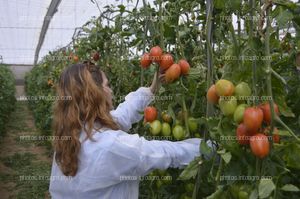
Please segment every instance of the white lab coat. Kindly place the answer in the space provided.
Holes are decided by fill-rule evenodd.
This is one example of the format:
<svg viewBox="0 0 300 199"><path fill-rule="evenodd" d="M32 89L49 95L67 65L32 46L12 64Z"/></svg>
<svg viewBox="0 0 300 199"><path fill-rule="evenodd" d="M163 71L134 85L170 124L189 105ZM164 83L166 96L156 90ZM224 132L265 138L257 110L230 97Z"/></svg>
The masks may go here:
<svg viewBox="0 0 300 199"><path fill-rule="evenodd" d="M93 137L95 141L85 140L86 135L83 131L80 136L81 144L81 148L79 156L80 161L77 173L74 177L65 177L53 158L53 160L49 191L53 199L138 199L139 189L139 178L146 175L155 169L167 169L168 167L181 168L187 165L197 156L199 156L199 145L201 140L196 138L176 142L166 141L157 141L155 140L149 141L136 134L133 135L125 133L131 128L132 123L139 121L143 116L139 113L152 101L153 95L149 88L142 87L126 96L125 101L114 110L110 112L117 123L120 125L122 130L101 129L99 132L94 132Z"/></svg>

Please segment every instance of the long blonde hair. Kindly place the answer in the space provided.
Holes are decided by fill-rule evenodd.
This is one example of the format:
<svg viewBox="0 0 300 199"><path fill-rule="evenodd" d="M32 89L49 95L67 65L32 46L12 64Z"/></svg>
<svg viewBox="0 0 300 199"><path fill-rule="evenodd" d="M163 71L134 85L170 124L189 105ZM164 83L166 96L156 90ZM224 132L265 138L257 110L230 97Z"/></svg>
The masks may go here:
<svg viewBox="0 0 300 199"><path fill-rule="evenodd" d="M103 80L102 71L96 66L90 63L84 63L82 64L76 64L69 67L61 74L57 88L57 92L59 99L63 99L66 95L68 100L57 100L54 107L54 114L53 123L54 135L59 138L54 141L55 159L65 176L75 176L78 169L79 160L78 156L80 151L81 145L79 139L80 133L83 129L86 133L88 138L92 140L92 133L95 122L99 122L102 126L117 130L119 126L115 123L110 114L110 108L109 104L105 98L104 91L102 86Z"/></svg>

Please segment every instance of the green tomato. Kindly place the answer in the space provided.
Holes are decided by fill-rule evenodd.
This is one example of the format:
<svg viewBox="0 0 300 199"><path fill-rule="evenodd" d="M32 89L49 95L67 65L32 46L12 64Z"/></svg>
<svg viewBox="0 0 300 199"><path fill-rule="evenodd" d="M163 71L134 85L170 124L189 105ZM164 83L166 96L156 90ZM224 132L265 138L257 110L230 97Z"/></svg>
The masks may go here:
<svg viewBox="0 0 300 199"><path fill-rule="evenodd" d="M251 90L248 84L244 82L242 82L238 84L235 88L235 96L236 96L238 100L246 100L245 97L247 97L251 95Z"/></svg>
<svg viewBox="0 0 300 199"><path fill-rule="evenodd" d="M233 96L230 96L226 97L221 97L219 101L219 105L221 110L225 116L233 115L237 107L237 99Z"/></svg>
<svg viewBox="0 0 300 199"><path fill-rule="evenodd" d="M170 114L166 111L163 111L161 116L163 121L169 123L171 123L172 122L172 118Z"/></svg>
<svg viewBox="0 0 300 199"><path fill-rule="evenodd" d="M244 112L247 106L246 104L239 104L234 113L234 121L238 124L240 124L243 120Z"/></svg>
<svg viewBox="0 0 300 199"><path fill-rule="evenodd" d="M231 195L232 195L234 199L238 199L238 195L240 187L238 186L240 185L235 184L233 185L231 185L230 190L229 188Z"/></svg>
<svg viewBox="0 0 300 199"><path fill-rule="evenodd" d="M171 128L169 123L164 122L162 125L162 135L166 136L170 136L171 134Z"/></svg>
<svg viewBox="0 0 300 199"><path fill-rule="evenodd" d="M172 132L174 137L176 138L174 139L180 140L184 138L184 130L182 126L180 125L175 125L175 127L174 127Z"/></svg>
<svg viewBox="0 0 300 199"><path fill-rule="evenodd" d="M188 125L190 132L195 133L196 132L198 128L198 124L196 119L192 117L189 117L188 120Z"/></svg>
<svg viewBox="0 0 300 199"><path fill-rule="evenodd" d="M182 125L182 122L180 120L176 119L175 121L175 125Z"/></svg>
<svg viewBox="0 0 300 199"><path fill-rule="evenodd" d="M245 191L239 191L238 196L239 199L249 199L249 194Z"/></svg>
<svg viewBox="0 0 300 199"><path fill-rule="evenodd" d="M180 110L177 114L177 119L178 119L182 122L183 122L185 117L188 117L188 112L186 111Z"/></svg>
<svg viewBox="0 0 300 199"><path fill-rule="evenodd" d="M162 126L160 121L158 120L156 120L150 123L150 133L153 135L157 135L161 132Z"/></svg>

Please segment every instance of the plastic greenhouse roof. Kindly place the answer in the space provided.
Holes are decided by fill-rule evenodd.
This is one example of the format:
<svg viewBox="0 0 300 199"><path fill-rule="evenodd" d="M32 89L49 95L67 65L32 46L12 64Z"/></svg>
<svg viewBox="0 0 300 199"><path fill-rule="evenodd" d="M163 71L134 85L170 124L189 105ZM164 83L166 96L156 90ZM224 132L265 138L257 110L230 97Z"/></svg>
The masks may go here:
<svg viewBox="0 0 300 199"><path fill-rule="evenodd" d="M95 3L92 2L97 2L101 11L103 11L105 6L110 5L118 5L122 4L129 9L134 7L138 1L138 7L142 6L143 1L121 0L0 0L0 63L2 62L8 64L26 64L33 65L35 54L42 30L44 19L51 19L50 23L45 35L44 41L40 49L38 60L48 54L48 52L67 45L72 41L72 37L76 28L81 27L94 16L99 16L100 12ZM53 17L49 16L46 17L47 11L53 1L60 1L56 12ZM145 1L153 5L153 0L147 0ZM297 2L297 0L292 0L293 2Z"/></svg>
<svg viewBox="0 0 300 199"><path fill-rule="evenodd" d="M8 64L34 64L34 57L37 46L42 28L44 19L51 2L51 0L0 0L0 62ZM76 27L80 27L94 16L98 16L100 12L95 4L90 0L61 0L56 12L53 17L46 16L51 19L50 24L46 33L44 41L39 53L39 60L49 52L58 48L63 47L70 43ZM131 2L116 0L96 0L101 10L104 6L112 4L117 5L122 4L128 7L135 4L135 1ZM153 2L153 0L148 0L148 2Z"/></svg>

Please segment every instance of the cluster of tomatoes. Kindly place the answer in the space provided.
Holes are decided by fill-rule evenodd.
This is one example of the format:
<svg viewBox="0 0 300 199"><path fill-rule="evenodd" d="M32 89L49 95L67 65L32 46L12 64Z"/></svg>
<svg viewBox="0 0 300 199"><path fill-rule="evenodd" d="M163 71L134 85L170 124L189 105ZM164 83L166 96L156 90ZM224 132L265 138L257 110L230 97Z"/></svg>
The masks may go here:
<svg viewBox="0 0 300 199"><path fill-rule="evenodd" d="M251 90L248 84L244 82L239 83L236 87L232 82L224 79L216 81L216 84L212 85L209 89L207 93L207 100L211 103L218 104L221 111L225 116L233 117L233 119L238 125L236 132L236 139L240 145L250 145L251 150L254 155L260 158L264 158L269 154L270 146L268 135L269 127L271 120L271 112L269 103L264 103L258 106L250 106L245 103L251 96ZM277 128L274 128L274 133L272 138L274 143L279 143L280 139ZM275 113L279 116L279 111L278 106L274 104ZM268 126L264 129L263 126Z"/></svg>
<svg viewBox="0 0 300 199"><path fill-rule="evenodd" d="M182 111L179 111L176 121L175 119L175 122L167 111L163 111L160 116L160 117L162 121L160 121L158 116L158 112L156 108L152 106L149 106L144 109L144 121L145 123L149 123L151 135L156 136L160 135L165 136L171 136L175 138L177 140L181 140L185 138L186 136L186 131L182 124L183 124L184 118L183 114L184 115ZM197 133L198 128L198 124L195 118L191 117L188 117L188 120L187 125L189 129L189 131L195 135L195 137L200 137L200 133Z"/></svg>
<svg viewBox="0 0 300 199"><path fill-rule="evenodd" d="M100 59L100 55L99 52L95 51L96 52L92 52L90 55L90 59L96 62ZM78 63L80 59L78 55L74 54L71 52L70 52L69 56L69 60L71 60L75 63ZM62 51L63 55L67 56L65 55L67 54L65 50Z"/></svg>
<svg viewBox="0 0 300 199"><path fill-rule="evenodd" d="M140 65L144 68L148 68L152 63L156 63L159 65L161 73L165 73L165 79L167 83L171 83L176 80L182 75L187 75L189 72L190 68L190 64L184 59L179 60L178 63L174 63L174 59L172 55L169 53L163 53L163 51L159 46L155 46L151 48L149 53L144 53L141 58L140 61Z"/></svg>

